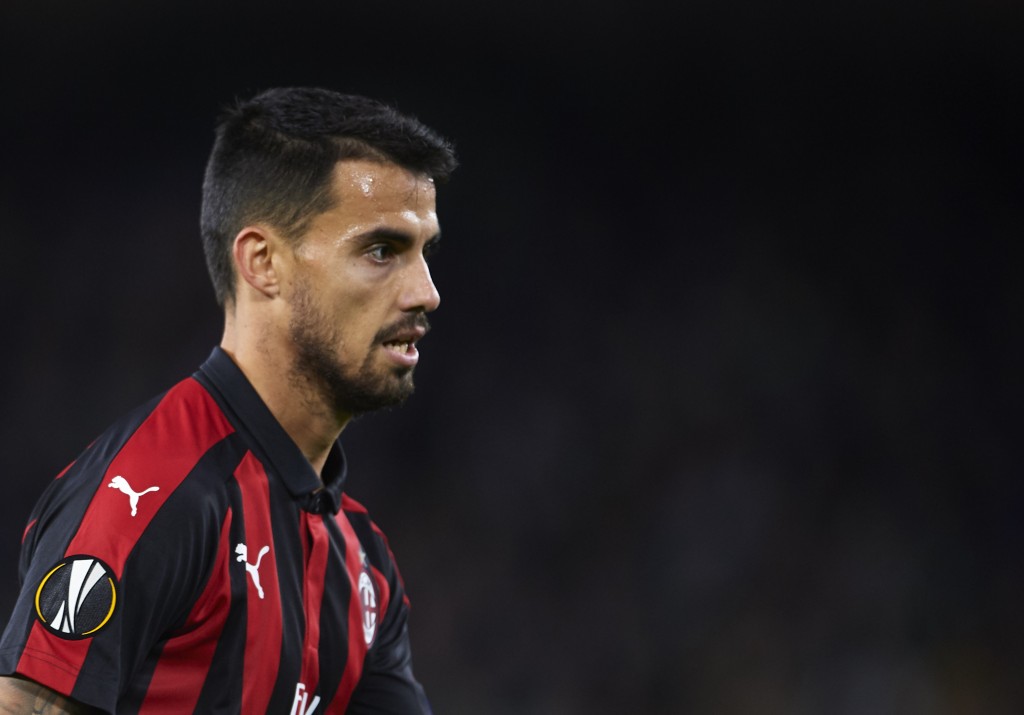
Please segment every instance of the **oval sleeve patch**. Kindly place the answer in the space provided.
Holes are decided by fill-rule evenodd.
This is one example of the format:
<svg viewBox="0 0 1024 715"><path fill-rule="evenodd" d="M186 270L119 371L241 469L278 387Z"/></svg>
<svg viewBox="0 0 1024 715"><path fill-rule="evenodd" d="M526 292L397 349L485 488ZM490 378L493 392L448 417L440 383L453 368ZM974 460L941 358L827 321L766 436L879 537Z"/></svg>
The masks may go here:
<svg viewBox="0 0 1024 715"><path fill-rule="evenodd" d="M53 567L42 579L36 591L35 606L37 618L52 633L64 639L75 640L91 637L109 623L117 607L118 595L117 581L112 569L99 559L86 555L69 556Z"/></svg>

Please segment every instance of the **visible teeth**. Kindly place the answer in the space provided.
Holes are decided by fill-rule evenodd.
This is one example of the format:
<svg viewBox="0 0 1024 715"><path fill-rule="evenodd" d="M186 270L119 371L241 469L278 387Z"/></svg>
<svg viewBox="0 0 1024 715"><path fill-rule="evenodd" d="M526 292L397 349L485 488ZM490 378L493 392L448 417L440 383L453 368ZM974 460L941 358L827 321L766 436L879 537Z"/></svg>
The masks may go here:
<svg viewBox="0 0 1024 715"><path fill-rule="evenodd" d="M391 343L392 348L398 352L404 353L408 353L410 347L410 343L406 342L402 342L400 343Z"/></svg>

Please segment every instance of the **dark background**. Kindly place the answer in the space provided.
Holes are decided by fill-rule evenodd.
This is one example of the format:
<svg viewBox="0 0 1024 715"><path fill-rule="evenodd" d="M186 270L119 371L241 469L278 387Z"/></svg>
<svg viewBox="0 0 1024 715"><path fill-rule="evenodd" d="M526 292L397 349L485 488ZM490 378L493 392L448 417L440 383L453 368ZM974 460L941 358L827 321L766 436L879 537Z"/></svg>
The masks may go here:
<svg viewBox="0 0 1024 715"><path fill-rule="evenodd" d="M400 411L363 418L345 431L353 496L368 504L399 557L412 599L415 664L439 714L688 713L1012 713L1024 709L1024 522L1019 460L1021 286L1023 13L1018 2L568 2L306 3L10 2L0 8L0 299L3 309L0 607L6 613L15 599L17 547L29 508L50 479L115 417L194 370L219 338L221 323L205 273L197 231L201 175L220 105L272 85L312 84L388 99L456 140L463 165L438 198L446 245L433 266L443 300L424 348L416 396Z"/></svg>

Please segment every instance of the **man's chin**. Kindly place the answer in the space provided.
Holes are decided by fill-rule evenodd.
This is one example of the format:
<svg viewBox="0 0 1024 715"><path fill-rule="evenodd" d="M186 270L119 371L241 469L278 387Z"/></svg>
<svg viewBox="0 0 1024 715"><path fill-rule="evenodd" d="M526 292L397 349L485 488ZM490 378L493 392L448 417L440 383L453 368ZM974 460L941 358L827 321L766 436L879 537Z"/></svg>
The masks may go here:
<svg viewBox="0 0 1024 715"><path fill-rule="evenodd" d="M346 382L342 384L335 384L332 390L338 409L353 415L358 415L399 406L413 394L414 388L411 369L406 369L400 374L392 374L371 384L367 381Z"/></svg>

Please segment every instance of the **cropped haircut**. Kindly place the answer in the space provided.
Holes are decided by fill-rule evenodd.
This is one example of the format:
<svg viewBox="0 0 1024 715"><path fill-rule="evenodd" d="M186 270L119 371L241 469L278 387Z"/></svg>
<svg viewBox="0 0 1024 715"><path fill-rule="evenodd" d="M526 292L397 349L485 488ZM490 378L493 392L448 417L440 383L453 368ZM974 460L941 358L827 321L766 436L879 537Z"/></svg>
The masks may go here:
<svg viewBox="0 0 1024 715"><path fill-rule="evenodd" d="M416 119L376 100L317 88L273 88L227 109L218 122L215 141L206 168L202 194L201 233L207 264L219 305L226 306L233 301L236 282L231 246L237 234L247 225L264 222L282 233L287 240L298 241L314 217L333 207L332 176L337 162L347 159L366 159L397 165L442 183L457 166L452 144Z"/></svg>

